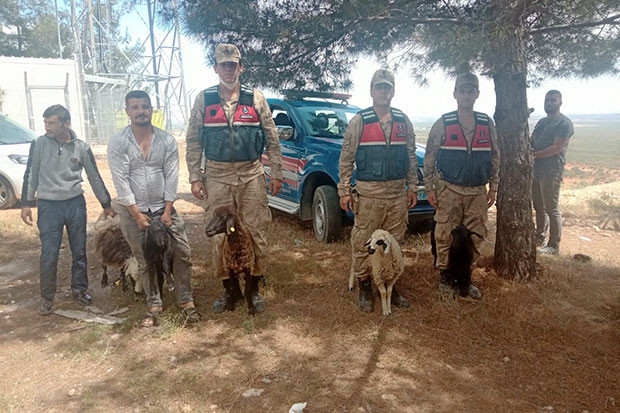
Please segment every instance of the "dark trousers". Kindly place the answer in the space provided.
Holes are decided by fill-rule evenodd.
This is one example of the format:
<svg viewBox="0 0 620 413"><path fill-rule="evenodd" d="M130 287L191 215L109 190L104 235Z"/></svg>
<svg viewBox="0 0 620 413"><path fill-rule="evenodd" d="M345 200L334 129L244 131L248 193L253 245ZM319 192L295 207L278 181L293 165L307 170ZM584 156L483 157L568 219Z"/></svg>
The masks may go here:
<svg viewBox="0 0 620 413"><path fill-rule="evenodd" d="M532 189L532 199L535 212L536 222L536 237L543 240L549 230L549 240L547 245L555 248L559 248L562 231L562 219L561 212L559 208L559 195L562 178L551 174L539 177L534 177Z"/></svg>
<svg viewBox="0 0 620 413"><path fill-rule="evenodd" d="M86 228L87 220L85 197L81 195L68 200L60 201L38 200L38 209L37 224L40 234L41 247L40 266L40 284L41 296L49 301L53 300L56 292L57 274L57 266L64 228L66 227L69 243L72 255L71 278L71 289L73 293L79 293L88 289L86 243Z"/></svg>

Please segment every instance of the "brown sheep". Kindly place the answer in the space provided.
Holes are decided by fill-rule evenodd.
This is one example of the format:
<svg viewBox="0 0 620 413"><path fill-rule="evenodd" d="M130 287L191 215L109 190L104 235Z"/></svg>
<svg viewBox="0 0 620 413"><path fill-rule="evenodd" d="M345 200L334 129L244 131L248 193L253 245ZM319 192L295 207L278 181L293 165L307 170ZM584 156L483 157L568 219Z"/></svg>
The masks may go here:
<svg viewBox="0 0 620 413"><path fill-rule="evenodd" d="M118 215L114 217L107 217L102 214L95 223L94 230L95 249L101 256L101 260L103 271L101 283L102 287L108 286L108 267L118 268L121 274L119 279L124 293L127 289L127 285L131 283L135 292L142 292L142 286L139 281L138 264L133 254L129 245L123 235L120 228L120 219Z"/></svg>
<svg viewBox="0 0 620 413"><path fill-rule="evenodd" d="M244 226L235 210L233 206L223 206L216 209L213 216L207 225L205 231L208 238L218 234L225 234L225 241L222 247L221 253L222 267L228 270L229 276L232 282L225 283L228 294L231 298L228 306L227 311L233 311L236 301L241 298L241 293L238 282L238 276L243 273L245 284L244 293L248 308L249 314L253 315L257 312L252 299L251 281L255 260L253 241L249 232Z"/></svg>

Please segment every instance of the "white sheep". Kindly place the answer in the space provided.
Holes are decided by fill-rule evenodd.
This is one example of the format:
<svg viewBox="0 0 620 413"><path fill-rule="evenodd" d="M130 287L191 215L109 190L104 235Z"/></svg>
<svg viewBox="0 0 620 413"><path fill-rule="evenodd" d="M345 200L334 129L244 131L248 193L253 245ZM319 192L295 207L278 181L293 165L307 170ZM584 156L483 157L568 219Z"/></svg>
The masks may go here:
<svg viewBox="0 0 620 413"><path fill-rule="evenodd" d="M401 248L395 237L386 230L378 229L373 232L371 238L364 244L367 246L372 270L372 277L381 295L382 306L384 315L391 315L391 301L393 286L404 271L405 264ZM352 283L350 279L350 287Z"/></svg>

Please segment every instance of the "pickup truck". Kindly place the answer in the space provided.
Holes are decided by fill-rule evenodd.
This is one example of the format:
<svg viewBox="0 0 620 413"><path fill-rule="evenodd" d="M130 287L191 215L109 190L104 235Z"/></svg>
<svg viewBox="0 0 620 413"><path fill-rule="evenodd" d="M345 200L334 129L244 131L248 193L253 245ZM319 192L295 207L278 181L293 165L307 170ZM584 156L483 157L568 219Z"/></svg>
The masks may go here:
<svg viewBox="0 0 620 413"><path fill-rule="evenodd" d="M350 119L361 110L347 103L351 95L318 92L286 90L282 92L284 98L269 98L268 102L279 134L282 151L283 185L281 192L275 196L268 196L270 207L291 214L295 214L303 221L311 220L316 238L322 242L331 242L341 238L343 219L352 218L352 213L341 210L337 190L337 184L339 180L339 158L344 134ZM418 204L408 212L410 225L415 225L415 221L424 220L428 221L434 215L434 208L427 203L422 181L424 146L417 145L416 153L418 158ZM262 155L268 179L270 178L270 169L267 157Z"/></svg>

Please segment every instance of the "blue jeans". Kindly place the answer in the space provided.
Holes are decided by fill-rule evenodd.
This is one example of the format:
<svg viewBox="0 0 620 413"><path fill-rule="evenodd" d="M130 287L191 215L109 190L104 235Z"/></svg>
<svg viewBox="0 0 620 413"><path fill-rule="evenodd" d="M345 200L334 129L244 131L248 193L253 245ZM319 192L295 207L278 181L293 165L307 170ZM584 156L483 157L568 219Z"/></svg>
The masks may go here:
<svg viewBox="0 0 620 413"><path fill-rule="evenodd" d="M555 175L544 175L546 176L534 177L532 189L532 198L536 219L536 237L542 240L545 236L548 229L549 233L549 239L547 245L558 249L561 240L562 228L562 219L561 212L559 208L559 195L562 178Z"/></svg>
<svg viewBox="0 0 620 413"><path fill-rule="evenodd" d="M40 284L41 296L49 301L53 301L56 292L57 274L57 267L64 227L67 229L67 235L72 255L71 280L71 289L73 293L79 293L88 289L86 243L86 227L87 221L85 197L81 195L68 200L60 201L38 200L38 209L37 224L40 234L41 247L40 266Z"/></svg>

